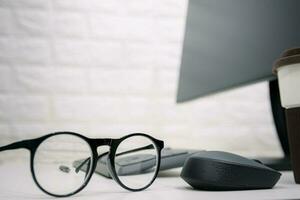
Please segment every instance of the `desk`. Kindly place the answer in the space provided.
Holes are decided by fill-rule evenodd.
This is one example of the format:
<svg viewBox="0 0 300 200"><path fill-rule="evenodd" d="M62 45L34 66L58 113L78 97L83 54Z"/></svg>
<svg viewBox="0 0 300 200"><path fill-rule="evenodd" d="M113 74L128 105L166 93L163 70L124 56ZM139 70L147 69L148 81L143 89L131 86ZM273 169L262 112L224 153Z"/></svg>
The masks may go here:
<svg viewBox="0 0 300 200"><path fill-rule="evenodd" d="M159 200L165 199L176 200L189 200L223 199L252 199L300 199L300 185L294 184L293 176L292 172L283 172L279 182L274 189L264 190L252 190L244 191L222 192L197 191L192 189L179 177L180 169L173 170L162 172L152 186L146 190L141 192L130 192L125 190L112 180L95 174L85 189L76 195L65 199L74 199L81 200L85 199L94 200ZM10 162L12 163L4 163L0 164L0 176L1 180L0 187L0 199L53 199L53 197L48 196L38 189L32 179L28 163L16 162L17 163Z"/></svg>

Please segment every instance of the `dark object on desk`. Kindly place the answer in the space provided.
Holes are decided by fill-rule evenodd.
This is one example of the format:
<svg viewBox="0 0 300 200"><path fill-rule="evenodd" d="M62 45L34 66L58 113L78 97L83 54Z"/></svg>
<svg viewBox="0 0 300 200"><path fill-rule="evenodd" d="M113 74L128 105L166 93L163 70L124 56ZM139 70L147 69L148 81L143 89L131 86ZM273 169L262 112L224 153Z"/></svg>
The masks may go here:
<svg viewBox="0 0 300 200"><path fill-rule="evenodd" d="M289 134L289 138L291 153L293 173L294 173L294 178L296 183L300 184L300 107L296 108L291 108L286 110L288 129Z"/></svg>
<svg viewBox="0 0 300 200"><path fill-rule="evenodd" d="M292 169L291 164L291 162L290 157L286 156L284 157L274 158L270 158L264 157L254 158L260 160L263 164L273 169L281 171L290 171Z"/></svg>
<svg viewBox="0 0 300 200"><path fill-rule="evenodd" d="M233 154L219 151L203 151L190 156L185 163L180 176L189 184L196 189L219 191L234 190L264 189L272 188L277 182L282 174L256 161Z"/></svg>
<svg viewBox="0 0 300 200"><path fill-rule="evenodd" d="M282 171L287 170L291 170L290 152L288 138L287 128L286 121L285 110L281 105L280 95L279 90L278 80L277 79L275 80L269 81L269 93L274 123L281 146L282 150L283 150L284 156L283 158L271 158L259 159L263 161L263 163L272 168L278 170Z"/></svg>
<svg viewBox="0 0 300 200"><path fill-rule="evenodd" d="M147 172L147 170L152 168L153 165L155 165L155 160L151 158L151 155L143 154L138 154L140 155L123 157L122 159L117 159L114 164L117 166L118 174L121 175L139 174ZM182 167L186 159L193 154L200 151L192 150L175 149L169 148L164 148L161 152L161 157L160 170L166 170L179 167ZM108 178L112 178L110 174L107 167L107 154L98 159L97 165L95 171L97 173ZM79 166L82 160L78 160L73 163L74 168L75 167ZM82 166L81 170L86 170L86 166Z"/></svg>

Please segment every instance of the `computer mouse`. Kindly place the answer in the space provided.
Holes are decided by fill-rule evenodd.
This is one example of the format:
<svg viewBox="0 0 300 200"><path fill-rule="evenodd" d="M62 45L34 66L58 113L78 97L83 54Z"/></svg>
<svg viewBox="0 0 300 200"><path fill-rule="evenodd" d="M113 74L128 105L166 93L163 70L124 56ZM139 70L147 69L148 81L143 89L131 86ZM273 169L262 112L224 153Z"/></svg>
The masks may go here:
<svg viewBox="0 0 300 200"><path fill-rule="evenodd" d="M216 191L237 190L262 189L268 189L273 187L278 181L281 175L278 171L270 168L259 162L231 153L219 151L201 151L190 156L185 162L180 175L185 181L195 189L210 190Z"/></svg>

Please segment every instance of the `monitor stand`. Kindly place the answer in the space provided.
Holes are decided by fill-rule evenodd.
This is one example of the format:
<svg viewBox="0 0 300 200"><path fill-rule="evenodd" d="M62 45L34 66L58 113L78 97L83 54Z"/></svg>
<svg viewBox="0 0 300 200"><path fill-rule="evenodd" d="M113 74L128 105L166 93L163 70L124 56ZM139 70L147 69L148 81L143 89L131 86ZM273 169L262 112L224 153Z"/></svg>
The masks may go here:
<svg viewBox="0 0 300 200"><path fill-rule="evenodd" d="M283 107L281 105L278 83L277 79L275 80L271 80L269 83L270 98L273 116L274 122L277 132L278 137L280 141L281 146L284 153L284 157L282 158L262 158L259 160L268 166L274 169L283 171L286 170L291 170L290 155L289 147L287 130L286 123L285 111Z"/></svg>

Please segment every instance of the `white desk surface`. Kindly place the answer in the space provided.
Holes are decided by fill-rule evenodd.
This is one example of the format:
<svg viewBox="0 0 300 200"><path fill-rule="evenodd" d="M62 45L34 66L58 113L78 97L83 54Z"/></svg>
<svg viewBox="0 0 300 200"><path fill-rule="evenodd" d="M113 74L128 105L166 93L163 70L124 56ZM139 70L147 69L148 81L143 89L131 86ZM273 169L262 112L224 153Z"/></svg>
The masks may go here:
<svg viewBox="0 0 300 200"><path fill-rule="evenodd" d="M92 178L87 187L77 194L66 199L74 199L81 200L85 199L106 200L147 200L160 200L164 199L177 200L185 200L228 199L300 199L300 186L294 183L292 172L283 172L282 176L278 184L273 189L265 190L232 191L228 192L218 192L200 191L194 190L182 180L179 176L180 169L162 172L151 187L146 190L141 192L130 192L125 190L112 180L104 178L96 174ZM0 199L53 199L53 197L48 196L38 189L32 179L28 163L2 163L0 166Z"/></svg>

